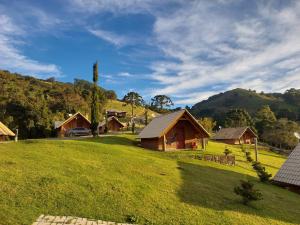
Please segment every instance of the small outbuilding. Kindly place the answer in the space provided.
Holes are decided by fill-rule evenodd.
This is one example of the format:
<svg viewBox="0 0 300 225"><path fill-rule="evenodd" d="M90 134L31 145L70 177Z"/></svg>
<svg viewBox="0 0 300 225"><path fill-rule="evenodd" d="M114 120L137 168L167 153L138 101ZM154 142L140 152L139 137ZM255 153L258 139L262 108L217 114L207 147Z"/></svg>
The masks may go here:
<svg viewBox="0 0 300 225"><path fill-rule="evenodd" d="M111 117L113 116L119 118L125 118L126 116L127 111L126 113L126 111L122 111L111 109L107 110L106 113L107 117Z"/></svg>
<svg viewBox="0 0 300 225"><path fill-rule="evenodd" d="M159 116L153 119L140 133L138 137L141 139L141 147L157 150L164 151L180 149L195 149L199 144L204 149L204 140L210 136L209 134L187 110L180 110L175 112Z"/></svg>
<svg viewBox="0 0 300 225"><path fill-rule="evenodd" d="M253 130L249 127L238 127L234 128L223 128L218 131L212 138L214 140L222 142L229 144L251 144L255 143L255 138L257 138L257 136Z"/></svg>
<svg viewBox="0 0 300 225"><path fill-rule="evenodd" d="M284 186L289 187L298 191L300 191L300 142L288 157L284 164L281 167L275 176L274 175L273 181L274 181L282 186Z"/></svg>
<svg viewBox="0 0 300 225"><path fill-rule="evenodd" d="M71 116L66 120L62 122L58 121L55 122L55 128L59 137L64 137L66 133L69 129L78 128L85 128L90 129L91 123L86 117L79 112L77 112L77 113Z"/></svg>
<svg viewBox="0 0 300 225"><path fill-rule="evenodd" d="M107 119L107 132L119 132L125 127L116 117L112 116ZM106 123L106 121L104 121L100 123L99 124L98 128L99 132L100 133L105 133Z"/></svg>
<svg viewBox="0 0 300 225"><path fill-rule="evenodd" d="M0 141L4 141L9 139L9 137L14 137L15 135L12 131L1 122L0 123Z"/></svg>

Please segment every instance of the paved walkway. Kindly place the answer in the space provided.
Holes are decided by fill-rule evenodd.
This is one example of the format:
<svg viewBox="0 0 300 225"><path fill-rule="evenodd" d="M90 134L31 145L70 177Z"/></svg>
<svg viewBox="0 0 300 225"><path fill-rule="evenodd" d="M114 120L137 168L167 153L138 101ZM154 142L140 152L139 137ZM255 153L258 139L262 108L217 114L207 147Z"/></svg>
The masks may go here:
<svg viewBox="0 0 300 225"><path fill-rule="evenodd" d="M91 220L84 218L75 217L71 216L58 216L42 215L37 219L38 220L31 225L131 225L133 224L121 223L111 222L107 221L97 220Z"/></svg>

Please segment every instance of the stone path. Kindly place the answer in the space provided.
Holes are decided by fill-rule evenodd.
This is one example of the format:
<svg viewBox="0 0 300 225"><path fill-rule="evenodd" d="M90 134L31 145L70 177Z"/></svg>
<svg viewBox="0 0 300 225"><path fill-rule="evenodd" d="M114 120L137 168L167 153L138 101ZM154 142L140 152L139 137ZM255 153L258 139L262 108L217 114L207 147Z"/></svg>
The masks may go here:
<svg viewBox="0 0 300 225"><path fill-rule="evenodd" d="M111 222L107 221L97 220L91 220L84 218L75 217L71 216L58 216L42 215L37 219L38 220L31 225L131 225L133 224L121 223Z"/></svg>

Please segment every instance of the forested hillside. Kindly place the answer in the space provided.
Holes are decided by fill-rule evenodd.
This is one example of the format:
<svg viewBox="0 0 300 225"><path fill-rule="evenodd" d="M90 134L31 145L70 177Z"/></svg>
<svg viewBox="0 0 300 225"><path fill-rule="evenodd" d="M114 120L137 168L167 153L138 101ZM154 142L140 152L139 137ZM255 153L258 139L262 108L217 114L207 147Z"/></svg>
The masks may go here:
<svg viewBox="0 0 300 225"><path fill-rule="evenodd" d="M18 127L21 138L46 137L53 135L53 122L57 120L63 120L69 116L67 115L79 111L86 115L88 115L90 111L90 104L92 84L87 81L75 79L73 83L67 83L57 82L52 78L45 80L38 79L28 76L22 76L18 74L13 74L7 71L0 71L0 120L14 130ZM108 99L116 99L116 94L112 91L105 90L99 87L98 90L100 107L104 110L104 106Z"/></svg>
<svg viewBox="0 0 300 225"><path fill-rule="evenodd" d="M300 121L300 90L292 89L287 90L284 94L278 93L256 93L255 91L242 89L235 89L230 91L229 91L212 96L206 100L196 104L191 108L191 112L197 117L212 117L219 122L218 123L222 125L224 122L225 114L231 109L241 108L247 110L252 117L263 105L269 105L271 109L275 114L277 118L287 118L294 121Z"/></svg>

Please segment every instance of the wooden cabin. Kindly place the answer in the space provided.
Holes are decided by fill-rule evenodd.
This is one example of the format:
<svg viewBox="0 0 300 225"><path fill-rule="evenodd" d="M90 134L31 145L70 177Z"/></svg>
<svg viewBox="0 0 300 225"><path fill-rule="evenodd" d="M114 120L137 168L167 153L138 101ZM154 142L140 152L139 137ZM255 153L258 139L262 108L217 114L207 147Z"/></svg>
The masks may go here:
<svg viewBox="0 0 300 225"><path fill-rule="evenodd" d="M55 128L59 137L64 137L66 133L69 129L78 128L85 128L90 129L91 123L88 119L79 112L77 112L77 113L70 117L66 120L62 122L59 121L55 122Z"/></svg>
<svg viewBox="0 0 300 225"><path fill-rule="evenodd" d="M234 144L232 145L239 144L251 144L255 143L255 138L257 138L257 135L248 127L239 127L235 128L223 128L218 131L212 138L214 140L226 143L227 144Z"/></svg>
<svg viewBox="0 0 300 225"><path fill-rule="evenodd" d="M281 167L275 176L274 175L273 181L281 186L287 187L291 189L300 193L300 142L288 157L284 164Z"/></svg>
<svg viewBox="0 0 300 225"><path fill-rule="evenodd" d="M112 116L107 119L107 132L119 132L125 127L116 117ZM104 122L99 123L98 129L100 134L103 133L105 133L106 121L102 121Z"/></svg>
<svg viewBox="0 0 300 225"><path fill-rule="evenodd" d="M111 110L107 110L106 113L107 117L111 117L113 116L119 118L125 118L126 116L126 111L122 111L110 109Z"/></svg>
<svg viewBox="0 0 300 225"><path fill-rule="evenodd" d="M0 141L4 141L9 140L10 137L14 137L15 135L12 131L1 122L0 123Z"/></svg>
<svg viewBox="0 0 300 225"><path fill-rule="evenodd" d="M196 149L199 145L203 148L205 147L204 140L209 137L209 134L197 121L187 110L180 110L175 112L159 116L155 118L143 129L139 135L141 142L141 147L157 150L164 151L180 149Z"/></svg>

